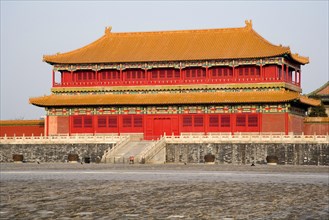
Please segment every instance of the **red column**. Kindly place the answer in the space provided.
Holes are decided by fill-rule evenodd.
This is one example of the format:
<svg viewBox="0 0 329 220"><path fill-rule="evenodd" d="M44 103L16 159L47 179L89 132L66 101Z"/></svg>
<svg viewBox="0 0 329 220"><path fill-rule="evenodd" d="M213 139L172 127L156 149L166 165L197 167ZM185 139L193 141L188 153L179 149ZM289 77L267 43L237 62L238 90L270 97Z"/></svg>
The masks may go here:
<svg viewBox="0 0 329 220"><path fill-rule="evenodd" d="M49 136L49 117L47 114L46 118L45 129L45 136Z"/></svg>
<svg viewBox="0 0 329 220"><path fill-rule="evenodd" d="M52 74L52 85L54 88L55 82L55 71L53 69Z"/></svg>
<svg viewBox="0 0 329 220"><path fill-rule="evenodd" d="M263 132L262 131L262 113L258 113L259 119L258 121L259 133Z"/></svg>
<svg viewBox="0 0 329 220"><path fill-rule="evenodd" d="M285 81L285 77L284 68L284 64L282 64L281 69L281 77L283 80L284 81Z"/></svg>
<svg viewBox="0 0 329 220"><path fill-rule="evenodd" d="M69 136L71 136L71 130L72 124L71 120L72 116L71 115L67 116L69 117L69 129L68 127Z"/></svg>
<svg viewBox="0 0 329 220"><path fill-rule="evenodd" d="M97 69L95 72L95 77L96 85L99 85L100 83L100 79Z"/></svg>
<svg viewBox="0 0 329 220"><path fill-rule="evenodd" d="M285 134L288 135L289 129L289 116L287 111L285 114Z"/></svg>
<svg viewBox="0 0 329 220"><path fill-rule="evenodd" d="M261 81L264 81L265 79L265 77L263 71L263 66L264 65L260 64L260 73Z"/></svg>
<svg viewBox="0 0 329 220"><path fill-rule="evenodd" d="M299 75L298 73L299 79L299 80L298 83L299 81L298 85L301 86L301 70L299 70Z"/></svg>
<svg viewBox="0 0 329 220"><path fill-rule="evenodd" d="M147 68L145 68L145 76L143 80L143 81L147 80L146 81L148 84L149 80Z"/></svg>
<svg viewBox="0 0 329 220"><path fill-rule="evenodd" d="M206 66L206 81L208 82L210 77L209 76L208 66Z"/></svg>
<svg viewBox="0 0 329 220"><path fill-rule="evenodd" d="M122 68L120 68L120 78L122 84L125 80L123 74Z"/></svg>
<svg viewBox="0 0 329 220"><path fill-rule="evenodd" d="M288 82L292 82L291 81L289 74L289 68L287 64L286 66L286 79Z"/></svg>

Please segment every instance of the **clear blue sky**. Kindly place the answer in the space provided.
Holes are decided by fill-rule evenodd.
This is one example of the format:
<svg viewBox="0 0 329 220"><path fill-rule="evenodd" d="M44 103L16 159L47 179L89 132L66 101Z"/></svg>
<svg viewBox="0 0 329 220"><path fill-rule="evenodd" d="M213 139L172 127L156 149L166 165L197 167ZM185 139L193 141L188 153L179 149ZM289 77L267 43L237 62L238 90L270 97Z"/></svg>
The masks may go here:
<svg viewBox="0 0 329 220"><path fill-rule="evenodd" d="M1 1L1 112L0 119L37 119L45 114L43 108L33 106L28 103L28 98L50 94L52 65L42 62L42 55L64 52L79 48L94 41L103 35L106 26L112 26L112 32L154 31L163 30L196 29L238 27L243 27L245 19L252 19L254 30L273 44L289 46L293 52L310 58L310 63L302 67L302 83L303 93L309 93L328 81L328 1L227 1L165 1L161 2L141 1L74 1L70 2L60 1Z"/></svg>

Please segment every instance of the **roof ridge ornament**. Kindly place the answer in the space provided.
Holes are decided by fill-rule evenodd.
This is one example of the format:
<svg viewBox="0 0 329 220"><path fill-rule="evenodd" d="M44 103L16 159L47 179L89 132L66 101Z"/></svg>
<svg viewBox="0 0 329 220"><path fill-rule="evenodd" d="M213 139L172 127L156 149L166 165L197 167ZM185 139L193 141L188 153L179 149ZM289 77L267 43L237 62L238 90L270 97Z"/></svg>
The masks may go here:
<svg viewBox="0 0 329 220"><path fill-rule="evenodd" d="M253 29L252 28L252 20L251 19L249 20L245 20L246 27L245 25L245 27L249 30Z"/></svg>
<svg viewBox="0 0 329 220"><path fill-rule="evenodd" d="M112 27L113 26L107 26L109 27L105 27L105 35L107 35L111 33Z"/></svg>

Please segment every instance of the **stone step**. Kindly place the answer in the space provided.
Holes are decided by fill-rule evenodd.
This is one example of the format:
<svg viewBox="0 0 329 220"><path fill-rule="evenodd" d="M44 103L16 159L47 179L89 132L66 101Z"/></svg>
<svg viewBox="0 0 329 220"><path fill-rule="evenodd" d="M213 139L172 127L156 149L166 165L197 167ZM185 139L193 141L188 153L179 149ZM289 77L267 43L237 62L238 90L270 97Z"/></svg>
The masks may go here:
<svg viewBox="0 0 329 220"><path fill-rule="evenodd" d="M116 151L115 155L111 155L110 158L107 158L107 162L108 161L111 163L129 163L129 160L130 156L138 157L139 154L146 148L151 144L154 142L150 141L130 141L125 145L121 147Z"/></svg>

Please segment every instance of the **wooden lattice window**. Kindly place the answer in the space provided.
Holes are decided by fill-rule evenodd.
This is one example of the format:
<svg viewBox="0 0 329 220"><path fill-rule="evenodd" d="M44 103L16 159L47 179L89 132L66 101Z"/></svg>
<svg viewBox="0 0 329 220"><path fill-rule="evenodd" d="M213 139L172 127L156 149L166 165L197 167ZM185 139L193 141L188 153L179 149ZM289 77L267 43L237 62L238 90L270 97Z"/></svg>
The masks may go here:
<svg viewBox="0 0 329 220"><path fill-rule="evenodd" d="M221 127L230 127L230 116L228 115L222 115L221 118Z"/></svg>
<svg viewBox="0 0 329 220"><path fill-rule="evenodd" d="M243 127L247 126L246 125L246 115L238 115L236 118L236 126Z"/></svg>
<svg viewBox="0 0 329 220"><path fill-rule="evenodd" d="M194 119L194 127L203 127L203 116L195 116Z"/></svg>
<svg viewBox="0 0 329 220"><path fill-rule="evenodd" d="M103 128L106 127L106 123L107 119L106 116L99 116L98 119L98 126L99 128Z"/></svg>
<svg viewBox="0 0 329 220"><path fill-rule="evenodd" d="M112 128L116 128L117 126L117 117L115 116L109 116L108 119L108 127Z"/></svg>
<svg viewBox="0 0 329 220"><path fill-rule="evenodd" d="M210 116L209 119L209 126L212 127L218 127L219 125L219 119L217 115L215 116Z"/></svg>
<svg viewBox="0 0 329 220"><path fill-rule="evenodd" d="M258 116L256 115L249 115L248 118L248 127L257 127L258 125Z"/></svg>
<svg viewBox="0 0 329 220"><path fill-rule="evenodd" d="M153 79L157 79L158 77L158 70L152 70L151 77Z"/></svg>
<svg viewBox="0 0 329 220"><path fill-rule="evenodd" d="M165 70L161 69L160 71L159 78L163 79L164 77L165 79Z"/></svg>
<svg viewBox="0 0 329 220"><path fill-rule="evenodd" d="M134 116L134 127L143 127L143 121L142 116Z"/></svg>
<svg viewBox="0 0 329 220"><path fill-rule="evenodd" d="M192 126L192 116L183 116L183 127L188 127Z"/></svg>
<svg viewBox="0 0 329 220"><path fill-rule="evenodd" d="M131 116L123 116L123 127L132 127L132 120Z"/></svg>
<svg viewBox="0 0 329 220"><path fill-rule="evenodd" d="M180 71L175 69L174 71L175 73L175 78L180 78Z"/></svg>
<svg viewBox="0 0 329 220"><path fill-rule="evenodd" d="M76 116L78 117L74 117L73 120L73 127L76 128L82 128L82 117L80 116Z"/></svg>
<svg viewBox="0 0 329 220"><path fill-rule="evenodd" d="M167 78L173 78L173 70L167 70Z"/></svg>
<svg viewBox="0 0 329 220"><path fill-rule="evenodd" d="M91 128L92 126L92 116L85 116L84 119L84 127L87 128Z"/></svg>

